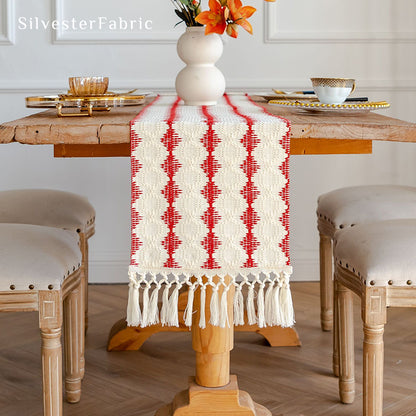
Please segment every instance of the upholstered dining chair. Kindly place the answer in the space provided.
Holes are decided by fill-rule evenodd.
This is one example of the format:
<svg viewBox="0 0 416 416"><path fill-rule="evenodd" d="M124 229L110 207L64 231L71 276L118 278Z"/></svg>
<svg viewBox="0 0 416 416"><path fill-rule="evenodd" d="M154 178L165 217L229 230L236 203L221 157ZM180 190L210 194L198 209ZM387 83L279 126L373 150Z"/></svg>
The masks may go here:
<svg viewBox="0 0 416 416"><path fill-rule="evenodd" d="M21 189L17 190L12 190L0 191L0 223L17 223L24 224L41 225L60 228L73 231L78 233L80 238L80 244L82 255L82 280L84 304L85 322L85 330L88 325L88 239L95 233L95 212L94 208L85 197L69 192L57 190L43 189Z"/></svg>
<svg viewBox="0 0 416 416"><path fill-rule="evenodd" d="M66 400L74 403L80 400L84 364L83 351L82 323L81 268L82 254L79 247L79 239L76 233L56 228L35 225L17 224L0 224L0 312L38 311L41 337L41 348L43 383L43 398L44 416L62 416L62 362L61 327L64 322L65 358L65 380Z"/></svg>
<svg viewBox="0 0 416 416"><path fill-rule="evenodd" d="M399 219L358 225L347 230L335 233L334 240L335 280L336 289L335 293L337 337L339 356L339 385L341 402L350 403L354 400L354 348L352 302L352 292L360 297L364 333L363 348L363 416L381 416L383 412L383 363L384 359L383 334L386 321L386 308L391 307L416 307L416 219Z"/></svg>
<svg viewBox="0 0 416 416"><path fill-rule="evenodd" d="M320 239L319 249L320 253L320 291L321 313L321 328L325 331L332 331L333 321L333 278L332 265L333 261L332 250L332 242L334 234L337 230L349 228L357 224L393 219L408 218L416 218L416 187L389 185L372 185L340 188L322 195L318 198L317 212L318 228Z"/></svg>

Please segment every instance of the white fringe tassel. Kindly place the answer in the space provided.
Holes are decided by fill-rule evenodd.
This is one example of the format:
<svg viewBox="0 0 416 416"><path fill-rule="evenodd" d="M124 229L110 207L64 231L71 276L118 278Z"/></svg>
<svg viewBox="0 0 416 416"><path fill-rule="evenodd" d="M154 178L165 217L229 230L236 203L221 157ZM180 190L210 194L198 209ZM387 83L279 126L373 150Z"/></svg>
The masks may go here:
<svg viewBox="0 0 416 416"><path fill-rule="evenodd" d="M191 327L192 325L193 310L193 306L195 290L195 284L193 284L189 286L188 293L188 300L186 308L184 312L184 321L186 326Z"/></svg>
<svg viewBox="0 0 416 416"><path fill-rule="evenodd" d="M229 319L228 314L228 305L227 298L229 289L228 285L226 288L225 286L221 297L220 308L220 320L219 325L221 328L230 327Z"/></svg>
<svg viewBox="0 0 416 416"><path fill-rule="evenodd" d="M249 283L249 286L247 300L247 306L246 306L248 322L249 325L253 325L257 323L257 322L254 303L254 285L251 283Z"/></svg>
<svg viewBox="0 0 416 416"><path fill-rule="evenodd" d="M266 326L265 317L265 309L264 288L264 283L261 283L259 289L257 299L257 306L258 324L259 328L262 328Z"/></svg>
<svg viewBox="0 0 416 416"><path fill-rule="evenodd" d="M201 285L200 302L200 316L199 327L202 329L206 328L206 317L205 319L206 311L205 313L206 305L206 287L205 285Z"/></svg>
<svg viewBox="0 0 416 416"><path fill-rule="evenodd" d="M178 312L178 302L179 290L181 286L181 284L177 283L169 299L168 314L168 325L171 326L179 327Z"/></svg>
<svg viewBox="0 0 416 416"><path fill-rule="evenodd" d="M200 300L199 327L203 329L206 327L206 308L209 307L209 323L223 328L232 325L245 325L245 306L247 314L247 324L252 325L257 324L260 328L278 325L285 327L293 326L295 322L289 279L290 274L285 271L276 276L263 278L257 277L251 282L246 276L242 282L233 281L227 285L223 277L215 284L210 276L205 284L200 277L191 284L189 276L175 276L175 280L169 280L166 276L159 281L154 275L149 279L134 271L129 272L130 280L127 313L127 322L129 326L139 326L143 327L159 323L179 327L178 310L179 291L184 284L188 285L188 299L183 319L186 326L192 326L195 291L200 288ZM228 294L233 285L235 286L233 305L234 317L231 321L228 312ZM206 306L206 288L208 284L212 287L212 294L210 302ZM162 289L162 305L159 313L158 304L158 297ZM244 285L249 287L245 302L242 290ZM151 285L155 285L153 291Z"/></svg>
<svg viewBox="0 0 416 416"><path fill-rule="evenodd" d="M149 303L149 310L148 321L149 325L154 325L158 323L159 323L158 297L160 286L161 285L157 284L151 295Z"/></svg>
<svg viewBox="0 0 416 416"><path fill-rule="evenodd" d="M150 286L151 285L147 284L143 292L143 301L142 318L141 327L145 327L149 325L149 290Z"/></svg>
<svg viewBox="0 0 416 416"><path fill-rule="evenodd" d="M242 288L240 284L237 284L236 289L234 296L234 325L244 325L244 300L242 292Z"/></svg>
<svg viewBox="0 0 416 416"><path fill-rule="evenodd" d="M160 315L160 319L162 326L168 325L168 317L169 297L169 291L171 286L170 284L166 284L163 292L162 301L162 306Z"/></svg>
<svg viewBox="0 0 416 416"><path fill-rule="evenodd" d="M210 319L209 323L215 326L219 326L219 321L220 323L219 316L219 312L220 314L219 307L219 301L218 286L213 286L210 305Z"/></svg>
<svg viewBox="0 0 416 416"><path fill-rule="evenodd" d="M134 276L131 275L130 278L129 289L129 293L127 313L127 322L129 326L139 326L141 322L141 313L139 299L139 292L140 286L137 282Z"/></svg>

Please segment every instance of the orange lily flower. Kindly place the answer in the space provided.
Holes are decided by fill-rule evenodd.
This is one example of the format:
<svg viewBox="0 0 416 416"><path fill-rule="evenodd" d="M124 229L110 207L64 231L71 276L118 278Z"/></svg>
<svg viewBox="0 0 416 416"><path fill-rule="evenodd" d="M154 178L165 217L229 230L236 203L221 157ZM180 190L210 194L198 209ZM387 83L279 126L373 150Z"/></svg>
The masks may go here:
<svg viewBox="0 0 416 416"><path fill-rule="evenodd" d="M225 14L225 9L218 0L209 0L209 6L210 10L202 12L194 19L201 24L206 25L205 33L206 35L212 33L223 34L226 28L227 24Z"/></svg>
<svg viewBox="0 0 416 416"><path fill-rule="evenodd" d="M251 25L247 20L256 10L254 7L248 6L242 6L241 0L228 0L228 7L230 11L230 15L233 22L234 23L242 27L251 34L253 33L253 29Z"/></svg>
<svg viewBox="0 0 416 416"><path fill-rule="evenodd" d="M238 37L238 25L234 23L229 23L226 30L227 34L231 37L236 38Z"/></svg>

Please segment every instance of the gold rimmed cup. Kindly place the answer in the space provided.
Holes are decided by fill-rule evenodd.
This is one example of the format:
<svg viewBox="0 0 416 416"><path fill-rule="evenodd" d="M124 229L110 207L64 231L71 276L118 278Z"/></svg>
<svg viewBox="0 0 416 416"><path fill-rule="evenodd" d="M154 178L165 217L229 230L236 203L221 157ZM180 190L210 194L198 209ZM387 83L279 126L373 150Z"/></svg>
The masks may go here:
<svg viewBox="0 0 416 416"><path fill-rule="evenodd" d="M354 79L348 78L328 78L319 77L315 78L311 78L311 80L315 94L317 95L320 102L326 104L342 104L345 100L355 89L356 84Z"/></svg>
<svg viewBox="0 0 416 416"><path fill-rule="evenodd" d="M69 77L69 90L70 94L78 96L99 95L105 94L108 88L109 78L101 76L94 76L90 77Z"/></svg>

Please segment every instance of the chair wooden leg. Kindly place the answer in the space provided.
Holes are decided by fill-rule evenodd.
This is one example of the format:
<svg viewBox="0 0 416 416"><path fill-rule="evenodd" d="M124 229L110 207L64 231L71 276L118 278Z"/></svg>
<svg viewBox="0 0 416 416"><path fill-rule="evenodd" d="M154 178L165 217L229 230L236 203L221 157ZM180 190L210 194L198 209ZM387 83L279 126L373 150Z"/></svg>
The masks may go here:
<svg viewBox="0 0 416 416"><path fill-rule="evenodd" d="M42 367L43 389L43 396L44 416L63 416L62 395L62 353L61 336L62 314L62 303L59 291L39 291L39 321L41 336L41 349Z"/></svg>
<svg viewBox="0 0 416 416"><path fill-rule="evenodd" d="M324 235L320 233L320 242L319 246L320 256L320 289L321 311L321 327L323 331L328 331L332 330L333 324L333 294L332 271L332 239L328 236Z"/></svg>
<svg viewBox="0 0 416 416"><path fill-rule="evenodd" d="M382 416L383 410L383 378L384 356L384 345L383 341L384 325L386 322L386 287L379 287L368 288L367 286L362 304L363 329L364 333L363 350L363 416Z"/></svg>
<svg viewBox="0 0 416 416"><path fill-rule="evenodd" d="M83 339L83 310L82 287L79 285L67 295L64 301L64 329L65 351L65 384L66 400L71 403L75 403L79 402L81 395L81 349L81 343Z"/></svg>
<svg viewBox="0 0 416 416"><path fill-rule="evenodd" d="M83 318L81 323L82 327L82 332L80 336L80 366L81 376L83 379L85 372L85 337L87 329L88 321L88 240L83 232L80 235L80 245L82 254L81 275L81 313Z"/></svg>
<svg viewBox="0 0 416 416"><path fill-rule="evenodd" d="M338 332L337 336L339 356L339 390L340 398L343 403L351 403L354 401L355 391L354 366L354 339L353 316L353 309L352 292L337 281L336 286L337 294L336 292L337 303L336 307L337 313L337 320Z"/></svg>
<svg viewBox="0 0 416 416"><path fill-rule="evenodd" d="M82 263L81 267L82 271L82 279L84 283L83 296L84 303L85 325L85 333L87 332L88 326L88 282L89 260L89 254L88 239L83 232L80 236L81 247L82 257Z"/></svg>
<svg viewBox="0 0 416 416"><path fill-rule="evenodd" d="M339 377L339 341L338 337L339 329L338 306L338 302L337 287L338 283L334 280L333 289L333 301L334 299L333 308L334 317L333 322L333 372L335 377Z"/></svg>

